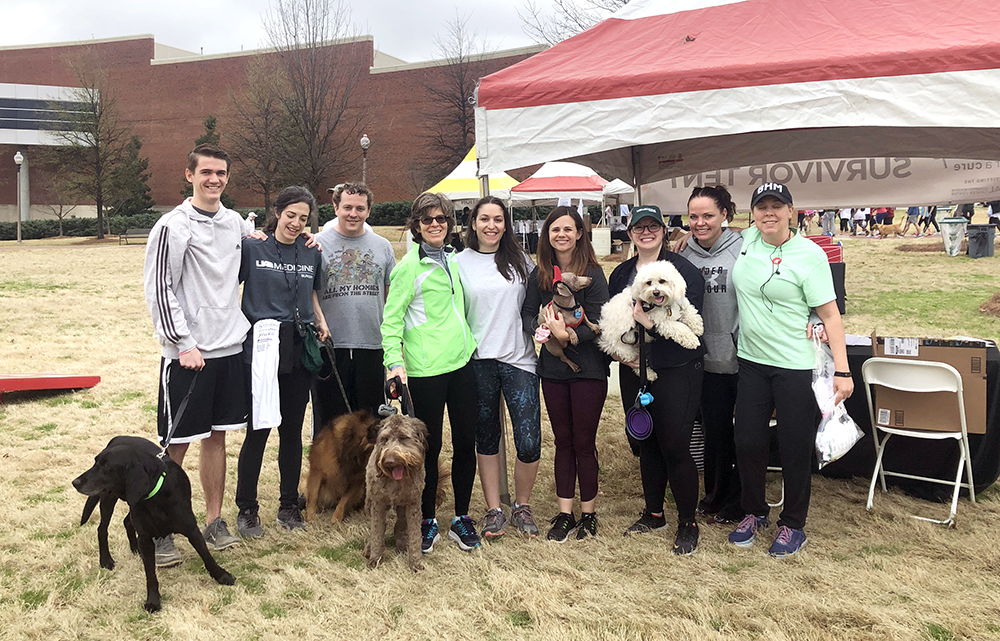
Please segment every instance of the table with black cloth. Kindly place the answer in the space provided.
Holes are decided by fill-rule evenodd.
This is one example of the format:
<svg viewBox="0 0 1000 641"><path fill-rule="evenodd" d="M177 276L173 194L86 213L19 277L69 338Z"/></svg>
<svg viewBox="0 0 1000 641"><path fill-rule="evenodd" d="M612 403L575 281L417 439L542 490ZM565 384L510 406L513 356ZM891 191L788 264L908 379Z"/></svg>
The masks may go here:
<svg viewBox="0 0 1000 641"><path fill-rule="evenodd" d="M822 475L835 478L860 477L872 478L876 456L861 366L871 355L871 345L849 345L847 349L849 364L855 386L854 395L844 403L848 413L866 434L843 458L828 465L820 471ZM974 483L977 494L994 483L1000 475L1000 417L997 412L1000 399L1000 352L995 345L987 348L987 425L985 434L969 434ZM937 441L897 437L887 449L883 458L888 470L942 479L954 479L958 463L959 451L957 443L951 440ZM912 494L932 500L950 500L951 490L948 486L891 477L886 480Z"/></svg>

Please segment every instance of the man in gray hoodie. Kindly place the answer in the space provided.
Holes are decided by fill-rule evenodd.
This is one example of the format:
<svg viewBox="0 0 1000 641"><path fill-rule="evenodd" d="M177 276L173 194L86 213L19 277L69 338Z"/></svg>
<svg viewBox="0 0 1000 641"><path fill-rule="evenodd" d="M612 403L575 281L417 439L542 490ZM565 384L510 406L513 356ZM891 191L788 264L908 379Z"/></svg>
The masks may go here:
<svg viewBox="0 0 1000 641"><path fill-rule="evenodd" d="M250 326L240 309L239 282L242 237L246 234L240 214L221 205L220 199L229 179L229 156L222 150L202 144L190 152L185 176L193 186L193 196L159 219L150 232L144 267L145 297L162 350L158 411L158 434L162 445L173 427L167 453L181 466L190 443L200 440L200 478L205 495L207 524L204 534L209 547L218 550L238 543L221 517L226 468L225 431L246 428L249 408L248 392L242 359L242 345ZM181 563L171 537L156 540L156 564L163 567ZM184 412L178 411L186 400Z"/></svg>

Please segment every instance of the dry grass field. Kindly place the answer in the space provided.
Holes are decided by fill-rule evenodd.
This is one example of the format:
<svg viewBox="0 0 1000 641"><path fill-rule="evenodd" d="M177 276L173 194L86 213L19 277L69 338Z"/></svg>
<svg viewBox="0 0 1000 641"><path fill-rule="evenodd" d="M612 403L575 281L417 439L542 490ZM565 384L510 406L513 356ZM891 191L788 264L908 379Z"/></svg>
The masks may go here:
<svg viewBox="0 0 1000 641"><path fill-rule="evenodd" d="M692 557L676 558L670 550L674 530L632 539L620 536L642 508L638 466L625 441L619 400L609 396L598 438L601 461L600 534L596 539L559 545L511 535L468 555L446 541L438 546L419 575L410 573L403 558L391 555L379 569L368 570L361 555L366 526L358 514L335 528L324 518L304 532L288 534L274 526L278 489L274 442L268 450L260 486L266 537L216 554L219 562L237 577L233 588L214 584L185 540L177 542L185 563L159 572L165 609L156 615L145 614L142 563L130 554L118 512L109 536L118 567L110 572L98 567L96 523L78 526L84 499L69 485L111 437L120 434L154 436L158 350L144 302L141 279L143 247L71 242L58 245L37 241L19 247L0 242L0 373L51 372L100 375L103 381L92 390L63 394L8 395L0 416L0 638L7 639L428 639L720 639L817 640L1000 639L1000 492L991 488L972 505L962 500L956 530L910 520L910 512L947 509L894 492L878 497L873 515L864 510L867 480L814 479L808 548L784 562L766 557L766 542L744 551L724 542L729 530L702 524L701 545ZM936 253L897 251L902 243L940 243L940 239L882 240L845 239L849 332L906 335L966 335L1000 340L1000 320L977 311L1000 287L1000 258L973 260ZM551 435L543 424L543 460L532 503L540 522L555 515ZM241 433L230 434L225 517L235 531L236 511L232 498ZM190 456L187 470L195 485L194 507L203 519L204 505L197 477L197 456ZM485 509L478 483L472 500L475 517ZM396 242L400 229L379 230Z"/></svg>

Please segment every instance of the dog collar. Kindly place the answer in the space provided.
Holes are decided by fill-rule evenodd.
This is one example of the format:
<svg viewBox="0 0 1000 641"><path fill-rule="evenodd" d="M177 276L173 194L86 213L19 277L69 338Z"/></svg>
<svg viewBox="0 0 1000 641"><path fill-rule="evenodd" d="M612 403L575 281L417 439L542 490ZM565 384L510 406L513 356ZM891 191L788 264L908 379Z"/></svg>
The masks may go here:
<svg viewBox="0 0 1000 641"><path fill-rule="evenodd" d="M163 472L157 481L154 487L150 493L146 496L144 500L150 499L158 493L162 486L167 472Z"/></svg>

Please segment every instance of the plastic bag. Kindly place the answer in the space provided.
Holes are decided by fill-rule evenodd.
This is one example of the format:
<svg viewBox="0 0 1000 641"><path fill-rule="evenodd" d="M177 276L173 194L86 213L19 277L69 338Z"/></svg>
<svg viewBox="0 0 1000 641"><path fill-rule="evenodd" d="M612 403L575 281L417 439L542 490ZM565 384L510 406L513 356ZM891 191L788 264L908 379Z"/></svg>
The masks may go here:
<svg viewBox="0 0 1000 641"><path fill-rule="evenodd" d="M814 335L813 341L815 353L815 361L812 386L816 400L822 414L822 418L817 431L815 443L819 469L845 455L864 434L848 414L843 402L834 404L835 395L833 381L835 368L831 351Z"/></svg>

